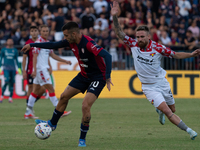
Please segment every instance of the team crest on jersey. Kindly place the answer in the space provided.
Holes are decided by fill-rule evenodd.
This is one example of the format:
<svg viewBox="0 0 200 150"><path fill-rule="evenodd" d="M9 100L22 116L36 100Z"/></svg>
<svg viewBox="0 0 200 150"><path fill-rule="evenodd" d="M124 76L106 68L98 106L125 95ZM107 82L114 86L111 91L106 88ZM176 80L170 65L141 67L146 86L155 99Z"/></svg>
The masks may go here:
<svg viewBox="0 0 200 150"><path fill-rule="evenodd" d="M81 49L82 53L84 53L84 48Z"/></svg>
<svg viewBox="0 0 200 150"><path fill-rule="evenodd" d="M154 100L152 98L151 104L153 105L154 104Z"/></svg>
<svg viewBox="0 0 200 150"><path fill-rule="evenodd" d="M151 53L150 56L152 56L152 57L157 53Z"/></svg>
<svg viewBox="0 0 200 150"><path fill-rule="evenodd" d="M48 82L50 78L48 78L47 80Z"/></svg>

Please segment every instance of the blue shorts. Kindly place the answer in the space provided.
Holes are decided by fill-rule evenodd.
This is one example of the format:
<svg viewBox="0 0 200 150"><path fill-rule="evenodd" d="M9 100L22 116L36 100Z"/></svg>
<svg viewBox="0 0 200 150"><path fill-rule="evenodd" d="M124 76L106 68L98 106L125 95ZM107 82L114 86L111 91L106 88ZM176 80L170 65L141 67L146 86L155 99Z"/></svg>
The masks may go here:
<svg viewBox="0 0 200 150"><path fill-rule="evenodd" d="M88 92L95 94L98 97L102 90L106 84L106 81L102 79L90 80L92 79L86 78L79 73L76 77L72 79L72 81L68 84L71 86L77 89L79 89L83 94L87 89L87 93Z"/></svg>

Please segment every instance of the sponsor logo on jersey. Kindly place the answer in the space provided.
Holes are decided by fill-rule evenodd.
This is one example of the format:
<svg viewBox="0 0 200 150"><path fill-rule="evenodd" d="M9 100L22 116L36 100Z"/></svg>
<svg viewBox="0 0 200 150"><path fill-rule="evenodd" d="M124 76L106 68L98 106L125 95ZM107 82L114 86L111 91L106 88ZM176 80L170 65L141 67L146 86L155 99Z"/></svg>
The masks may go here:
<svg viewBox="0 0 200 150"><path fill-rule="evenodd" d="M152 63L154 60L155 59L150 59L144 58L138 55L137 57L137 61L138 61L145 64L152 65Z"/></svg>
<svg viewBox="0 0 200 150"><path fill-rule="evenodd" d="M152 57L157 53L151 53L150 56L152 56Z"/></svg>

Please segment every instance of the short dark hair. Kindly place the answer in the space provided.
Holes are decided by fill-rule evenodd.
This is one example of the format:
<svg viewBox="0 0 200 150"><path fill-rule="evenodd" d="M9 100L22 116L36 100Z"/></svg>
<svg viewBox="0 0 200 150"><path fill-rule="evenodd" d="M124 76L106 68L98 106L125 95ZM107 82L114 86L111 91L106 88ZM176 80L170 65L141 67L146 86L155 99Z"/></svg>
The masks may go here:
<svg viewBox="0 0 200 150"><path fill-rule="evenodd" d="M29 27L30 31L32 29L37 29L38 31L38 27L36 26L31 26Z"/></svg>
<svg viewBox="0 0 200 150"><path fill-rule="evenodd" d="M192 34L192 31L188 29L187 32L191 34Z"/></svg>
<svg viewBox="0 0 200 150"><path fill-rule="evenodd" d="M148 27L149 26L144 25L140 25L142 26L138 26L136 29L136 33L138 31L145 31L149 33L150 33L150 31Z"/></svg>
<svg viewBox="0 0 200 150"><path fill-rule="evenodd" d="M75 22L69 22L67 23L64 25L63 24L62 31L66 30L77 29L78 29L79 32L79 27L77 23Z"/></svg>

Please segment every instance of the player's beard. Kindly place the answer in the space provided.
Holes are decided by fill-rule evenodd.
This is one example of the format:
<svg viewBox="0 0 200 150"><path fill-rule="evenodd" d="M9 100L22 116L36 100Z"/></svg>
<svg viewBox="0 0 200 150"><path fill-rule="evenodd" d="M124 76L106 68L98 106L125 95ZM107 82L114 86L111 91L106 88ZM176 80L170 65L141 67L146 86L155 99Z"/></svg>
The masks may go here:
<svg viewBox="0 0 200 150"><path fill-rule="evenodd" d="M144 42L140 41L139 43L138 41L138 46L141 48L146 48L146 47L148 43L147 41Z"/></svg>

